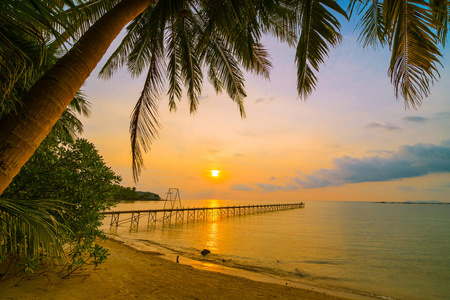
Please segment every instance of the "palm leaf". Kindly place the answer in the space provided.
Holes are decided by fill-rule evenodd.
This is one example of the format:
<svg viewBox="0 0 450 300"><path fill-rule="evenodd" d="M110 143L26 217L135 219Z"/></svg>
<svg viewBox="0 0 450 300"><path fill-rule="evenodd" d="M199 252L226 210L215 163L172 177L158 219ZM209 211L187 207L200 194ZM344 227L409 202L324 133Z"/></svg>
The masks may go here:
<svg viewBox="0 0 450 300"><path fill-rule="evenodd" d="M64 18L66 18L71 24L70 30L62 30L58 38L51 41L48 46L48 51L52 54L62 46L65 47L71 38L75 40L79 39L89 28L92 24L96 22L100 17L117 4L121 0L90 0L92 1L77 3L77 6L67 9L62 12Z"/></svg>
<svg viewBox="0 0 450 300"><path fill-rule="evenodd" d="M297 74L298 78L297 83L297 88L299 96L304 99L308 97L316 87L317 81L314 71L318 71L320 65L324 63L324 59L328 54L329 49L328 45L335 46L343 39L339 32L340 26L339 22L327 8L346 17L346 14L336 2L329 0L305 0L300 5L301 32L295 57L298 69Z"/></svg>
<svg viewBox="0 0 450 300"><path fill-rule="evenodd" d="M293 47L295 46L297 41L298 21L298 15L295 6L289 5L283 1L262 0L258 2L258 18L262 32L272 35L277 38L280 42L284 42Z"/></svg>
<svg viewBox="0 0 450 300"><path fill-rule="evenodd" d="M375 48L379 44L383 46L386 42L385 37L386 39L383 11L383 6L382 1L376 0L367 0L363 1L355 0L351 0L348 11L352 14L355 9L356 13L361 16L356 28L362 30L357 40L361 43L363 43L364 47L371 46Z"/></svg>
<svg viewBox="0 0 450 300"><path fill-rule="evenodd" d="M169 60L167 67L167 71L169 82L168 97L169 95L169 107L170 111L176 111L177 108L175 100L176 99L180 100L182 95L181 84L181 76L180 74L181 70L181 66L179 48L178 44L179 42L178 35L176 30L174 30L174 26L175 21L172 25L166 39L167 47L167 56Z"/></svg>
<svg viewBox="0 0 450 300"><path fill-rule="evenodd" d="M81 91L78 91L72 101L63 113L60 118L53 127L51 132L50 132L49 136L56 136L61 140L65 140L71 143L73 143L78 136L83 133L83 126L82 122L78 118L76 114L82 115L86 117L90 117L90 103L86 98Z"/></svg>
<svg viewBox="0 0 450 300"><path fill-rule="evenodd" d="M127 27L127 33L117 48L109 58L103 66L99 73L99 78L108 79L112 77L115 71L122 67L127 61L128 57L137 41L139 41L139 32L137 29L142 21L146 13L146 11L133 20Z"/></svg>
<svg viewBox="0 0 450 300"><path fill-rule="evenodd" d="M142 169L144 165L142 151L147 152L150 148L152 141L157 137L157 133L160 126L158 119L158 109L157 100L159 97L159 92L162 85L162 78L159 66L158 64L160 53L154 52L152 57L144 88L138 101L137 102L132 114L130 125L130 134L132 154L132 167L134 180L137 182Z"/></svg>
<svg viewBox="0 0 450 300"><path fill-rule="evenodd" d="M411 1L404 0L400 1L384 1L384 7L386 18L386 29L392 41L392 55L388 73L394 86L395 93L396 97L401 97L405 100L405 105L415 107L421 104L423 98L428 96L430 92L430 87L439 76L437 65L440 64L439 59L442 56L437 46L438 37L437 32L440 25L437 23L425 1Z"/></svg>
<svg viewBox="0 0 450 300"><path fill-rule="evenodd" d="M76 6L74 2L70 0L44 0L40 1L26 0L20 1L0 1L0 28L7 27L12 28L16 34L25 37L29 40L35 40L40 46L40 60L32 63L25 53L3 32L0 35L0 67L9 69L11 65L5 62L12 61L16 62L13 69L10 69L10 76L5 79L14 85L18 78L34 69L40 68L46 59L48 49L46 43L52 38L60 40L62 44L65 39L61 35L61 29L71 34L74 30L72 24L68 18L65 10L70 8L76 11ZM2 70L2 74L8 73Z"/></svg>
<svg viewBox="0 0 450 300"><path fill-rule="evenodd" d="M440 43L442 43L445 47L447 37L448 29L449 29L450 3L446 0L431 0L429 6L430 4L430 9L438 27L437 30L437 35L439 39Z"/></svg>
<svg viewBox="0 0 450 300"><path fill-rule="evenodd" d="M198 97L201 93L202 81L202 73L200 65L196 55L195 44L196 37L193 28L192 24L196 21L188 15L176 21L179 43L180 62L181 70L181 75L187 89L187 94L190 105L190 112L193 113L197 110L198 104Z"/></svg>
<svg viewBox="0 0 450 300"><path fill-rule="evenodd" d="M244 77L243 73L240 69L237 61L219 39L215 39L204 51L205 62L206 62L209 68L209 78L212 79L213 86L220 87L224 86L228 94L233 101L236 102L240 111L241 117L245 118L245 110L243 102L244 98L247 97L244 86ZM220 89L216 89L217 92L220 92Z"/></svg>
<svg viewBox="0 0 450 300"><path fill-rule="evenodd" d="M66 242L64 239L67 228L57 221L53 214L61 214L63 210L63 202L49 199L28 199L24 200L20 199L11 200L0 197L0 260L3 260L8 254L18 258L30 257L39 258L43 255L50 257L64 257L64 254L62 245Z"/></svg>

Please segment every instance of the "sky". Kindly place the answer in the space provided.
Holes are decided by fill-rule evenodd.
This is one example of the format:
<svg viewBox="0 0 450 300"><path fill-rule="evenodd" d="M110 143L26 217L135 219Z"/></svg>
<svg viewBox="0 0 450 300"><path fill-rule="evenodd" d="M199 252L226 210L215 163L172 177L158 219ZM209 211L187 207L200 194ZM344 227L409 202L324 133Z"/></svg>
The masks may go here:
<svg viewBox="0 0 450 300"><path fill-rule="evenodd" d="M358 33L353 30L355 24L344 24L342 31L344 41L336 48L332 49L319 72L317 88L305 102L298 97L296 87L295 50L269 37L264 37L263 43L269 51L273 67L269 81L247 73L245 84L248 97L244 100L247 118L241 119L237 105L225 94L217 95L205 77L198 112L191 116L185 96L178 104L177 112L169 112L167 96L159 102L161 128L150 152L144 155L145 166L138 183L133 183L131 167L131 150L128 131L131 112L143 88L144 76L134 79L123 69L108 80L98 79L97 75L108 55L115 49L116 41L82 88L92 105L90 118L82 118L85 130L82 136L95 144L107 165L123 178L122 185L157 193L164 198L168 188L180 188L181 199L224 199L256 201L283 200L310 201L435 201L450 202L450 86L449 49L445 50L440 80L433 85L431 94L418 109L407 109L402 99L397 100L387 72L390 53L382 49L363 48L357 41ZM218 177L211 176L211 170L220 170Z"/></svg>

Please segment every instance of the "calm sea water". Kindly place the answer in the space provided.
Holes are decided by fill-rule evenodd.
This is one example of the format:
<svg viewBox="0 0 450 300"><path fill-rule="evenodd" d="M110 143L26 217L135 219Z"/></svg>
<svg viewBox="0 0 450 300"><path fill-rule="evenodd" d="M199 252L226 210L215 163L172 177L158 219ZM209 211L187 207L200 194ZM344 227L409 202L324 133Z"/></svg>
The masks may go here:
<svg viewBox="0 0 450 300"><path fill-rule="evenodd" d="M275 275L321 287L359 291L396 299L450 299L450 205L388 204L361 202L306 202L305 208L299 209L217 219L161 228L160 226L147 230L146 219L142 219L139 231L130 233L127 225L113 232L127 239L142 240L168 248L190 258L201 260L200 250L207 248L212 252L206 259L221 264ZM217 206L278 203L277 201L255 202L214 200L191 200L182 202L183 207ZM120 203L115 210L162 208L163 203L157 202Z"/></svg>

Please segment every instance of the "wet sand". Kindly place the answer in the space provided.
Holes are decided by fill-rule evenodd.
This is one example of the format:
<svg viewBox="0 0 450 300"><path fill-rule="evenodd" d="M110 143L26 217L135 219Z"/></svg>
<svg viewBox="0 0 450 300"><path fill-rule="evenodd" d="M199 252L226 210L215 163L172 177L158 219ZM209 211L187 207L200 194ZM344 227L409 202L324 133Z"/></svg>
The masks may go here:
<svg viewBox="0 0 450 300"><path fill-rule="evenodd" d="M110 240L102 243L109 249L110 254L107 261L94 270L90 268L67 279L61 279L52 273L42 276L26 279L13 278L0 282L0 299L7 299L160 299L313 299L364 299L360 296L328 292L311 287L298 288L293 286L289 283L278 284L253 280L243 277L215 272L198 268L162 258L159 252L137 250L119 242Z"/></svg>

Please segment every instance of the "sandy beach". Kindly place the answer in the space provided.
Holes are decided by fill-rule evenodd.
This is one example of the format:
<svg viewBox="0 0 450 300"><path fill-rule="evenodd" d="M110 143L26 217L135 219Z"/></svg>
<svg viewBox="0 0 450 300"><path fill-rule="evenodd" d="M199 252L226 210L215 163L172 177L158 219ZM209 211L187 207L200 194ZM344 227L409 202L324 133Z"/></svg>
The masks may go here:
<svg viewBox="0 0 450 300"><path fill-rule="evenodd" d="M205 270L201 270L192 266L162 258L160 253L149 251L140 251L116 241L109 240L103 243L109 250L110 255L106 262L94 270L86 270L84 275L79 273L67 279L61 279L53 274L26 279L13 278L0 282L0 299L128 299L132 298L141 299L351 299L361 299L360 296L346 295L332 294L313 288L297 288L286 282L284 285L252 280L246 278Z"/></svg>

